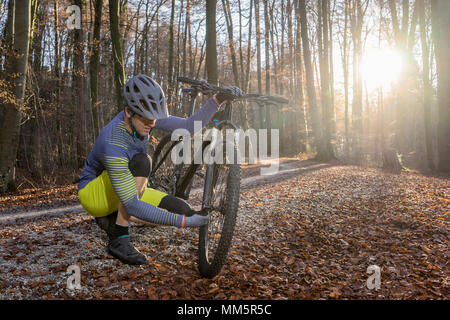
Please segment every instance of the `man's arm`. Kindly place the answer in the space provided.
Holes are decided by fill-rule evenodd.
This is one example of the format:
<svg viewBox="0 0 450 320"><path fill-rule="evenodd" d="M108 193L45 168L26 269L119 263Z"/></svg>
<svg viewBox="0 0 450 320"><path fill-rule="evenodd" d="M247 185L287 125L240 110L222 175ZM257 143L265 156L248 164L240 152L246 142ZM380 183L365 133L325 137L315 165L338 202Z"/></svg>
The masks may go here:
<svg viewBox="0 0 450 320"><path fill-rule="evenodd" d="M210 121L213 116L219 109L219 105L217 100L215 96L207 101L196 113L191 116L187 118L182 118L174 116L170 116L164 119L160 119L156 121L155 128L161 129L167 131L173 131L177 129L184 129L188 130L191 134L195 134L194 129L194 121L201 121L202 124L201 129Z"/></svg>
<svg viewBox="0 0 450 320"><path fill-rule="evenodd" d="M109 146L108 150L104 155L104 164L114 190L116 193L120 201L125 207L127 211L130 215L142 220L162 225L181 227L186 227L186 216L169 212L144 202L138 198L138 192L134 178L129 169L128 165L129 161L123 148L115 146Z"/></svg>

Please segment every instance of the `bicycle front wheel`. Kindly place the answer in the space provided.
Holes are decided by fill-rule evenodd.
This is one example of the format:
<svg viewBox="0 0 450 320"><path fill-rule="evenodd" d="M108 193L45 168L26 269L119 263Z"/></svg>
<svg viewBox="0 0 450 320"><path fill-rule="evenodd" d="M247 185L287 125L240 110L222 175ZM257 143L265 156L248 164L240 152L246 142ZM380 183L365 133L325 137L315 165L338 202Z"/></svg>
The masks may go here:
<svg viewBox="0 0 450 320"><path fill-rule="evenodd" d="M203 199L203 206L209 210L210 214L210 219L208 224L200 228L199 233L199 247L198 251L199 267L200 274L204 277L211 278L219 274L226 260L233 236L239 205L241 168L239 164L235 162L231 164L212 164L207 166Z"/></svg>

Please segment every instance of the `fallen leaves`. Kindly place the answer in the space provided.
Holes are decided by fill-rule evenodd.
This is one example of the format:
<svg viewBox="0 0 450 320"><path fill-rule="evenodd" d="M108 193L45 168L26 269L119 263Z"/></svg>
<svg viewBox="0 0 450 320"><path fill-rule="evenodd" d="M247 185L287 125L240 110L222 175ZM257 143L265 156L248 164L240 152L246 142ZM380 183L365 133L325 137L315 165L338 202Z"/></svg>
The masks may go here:
<svg viewBox="0 0 450 320"><path fill-rule="evenodd" d="M268 180L261 185L242 190L240 209L232 246L226 263L220 274L213 279L201 279L197 270L196 257L198 234L196 230L168 228L132 227L130 234L136 247L148 256L148 265L136 267L123 264L106 253L104 235L86 214L72 214L62 217L42 218L0 228L0 299L38 298L91 299L349 299L449 299L448 242L449 183L447 178L426 177L416 174L391 175L375 169L338 166L326 166L306 162L304 172L280 181ZM82 290L72 293L66 291L67 267L77 263L81 269ZM381 268L381 285L378 291L366 288L367 267L375 264ZM33 198L30 193L0 199L0 206L10 202L13 206Z"/></svg>
<svg viewBox="0 0 450 320"><path fill-rule="evenodd" d="M20 190L15 193L10 193L5 196L0 197L0 214L12 212L17 212L17 211L31 208L36 209L43 209L53 207L56 205L78 204L77 187L76 185L69 185L69 186L46 188L33 188Z"/></svg>

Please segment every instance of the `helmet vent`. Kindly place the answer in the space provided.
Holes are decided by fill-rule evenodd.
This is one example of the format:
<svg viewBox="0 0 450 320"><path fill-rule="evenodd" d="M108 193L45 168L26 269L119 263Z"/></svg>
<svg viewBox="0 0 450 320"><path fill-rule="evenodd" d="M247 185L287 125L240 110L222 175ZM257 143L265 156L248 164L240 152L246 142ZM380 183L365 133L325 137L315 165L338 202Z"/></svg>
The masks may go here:
<svg viewBox="0 0 450 320"><path fill-rule="evenodd" d="M147 81L148 80L143 77L139 77L139 79L147 85L150 86L149 82Z"/></svg>
<svg viewBox="0 0 450 320"><path fill-rule="evenodd" d="M153 110L157 111L155 110L157 110L157 106L156 103L152 102L151 103Z"/></svg>
<svg viewBox="0 0 450 320"><path fill-rule="evenodd" d="M136 93L140 92L139 88L134 84L134 90Z"/></svg>
<svg viewBox="0 0 450 320"><path fill-rule="evenodd" d="M144 100L140 100L140 102L144 107L146 110L150 110L150 109L146 101Z"/></svg>

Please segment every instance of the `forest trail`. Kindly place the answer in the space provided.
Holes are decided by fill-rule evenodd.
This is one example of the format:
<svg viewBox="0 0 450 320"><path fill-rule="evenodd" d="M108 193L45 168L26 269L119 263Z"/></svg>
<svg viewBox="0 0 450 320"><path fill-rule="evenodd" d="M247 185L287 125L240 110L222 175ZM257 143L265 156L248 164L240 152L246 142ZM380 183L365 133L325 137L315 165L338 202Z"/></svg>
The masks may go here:
<svg viewBox="0 0 450 320"><path fill-rule="evenodd" d="M259 166L247 166L243 173L243 181L237 225L227 262L219 275L212 279L202 279L198 273L196 257L198 238L197 230L132 225L130 232L134 245L148 257L148 265L138 267L124 265L105 252L106 237L87 214L71 212L60 215L44 215L0 224L0 299L107 299L406 299L448 299L450 295L449 244L450 180L448 176L427 176L410 172L391 174L378 169L298 160L284 160L279 175L257 177ZM0 218L41 206L47 207L67 201L76 204L76 190L74 186L51 191L41 191L41 202L25 192L8 198L0 198ZM81 290L67 290L67 268L75 263L81 267ZM381 271L380 290L369 289L367 268L373 265L379 266ZM200 199L192 199L193 206Z"/></svg>

